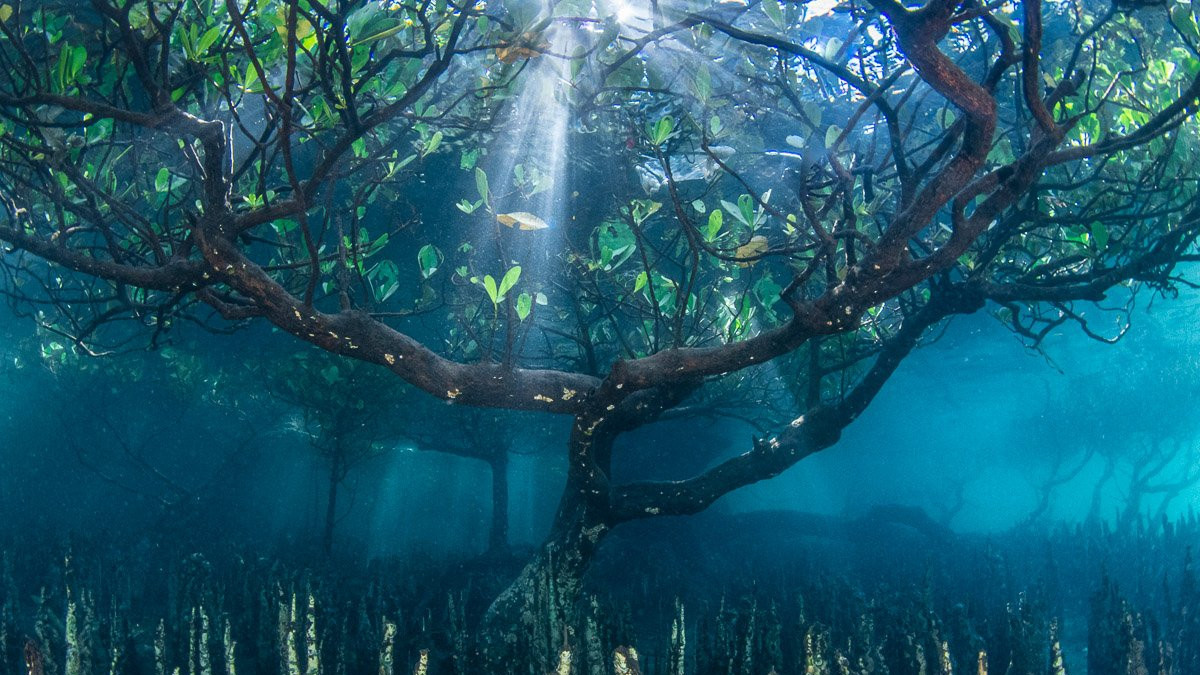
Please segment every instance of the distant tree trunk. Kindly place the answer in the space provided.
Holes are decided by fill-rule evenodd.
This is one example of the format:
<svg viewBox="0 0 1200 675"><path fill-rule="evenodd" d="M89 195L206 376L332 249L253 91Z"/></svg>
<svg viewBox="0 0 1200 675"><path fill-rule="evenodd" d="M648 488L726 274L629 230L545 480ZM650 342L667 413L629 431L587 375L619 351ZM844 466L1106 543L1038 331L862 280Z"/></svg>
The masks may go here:
<svg viewBox="0 0 1200 675"><path fill-rule="evenodd" d="M1144 492L1141 485L1131 483L1125 503L1119 515L1117 526L1120 531L1128 533L1141 521L1143 516L1142 507Z"/></svg>
<svg viewBox="0 0 1200 675"><path fill-rule="evenodd" d="M328 555L332 554L334 532L336 523L336 514L338 493L342 475L340 443L331 460L326 511L322 543L324 552Z"/></svg>
<svg viewBox="0 0 1200 675"><path fill-rule="evenodd" d="M1037 495L1035 506L1023 522L1023 526L1032 526L1038 522L1044 514L1050 510L1055 492L1059 488L1073 481L1091 462L1095 450L1088 450L1074 467L1064 472L1063 466L1067 458L1060 452L1056 457L1050 474L1042 484L1034 489Z"/></svg>
<svg viewBox="0 0 1200 675"><path fill-rule="evenodd" d="M489 540L489 552L497 552L506 550L508 546L509 502L508 468L509 462L507 447L502 447L489 462L491 470L492 488L492 513Z"/></svg>
<svg viewBox="0 0 1200 675"><path fill-rule="evenodd" d="M1106 457L1106 461L1103 473L1097 480L1093 487L1089 509L1088 518L1089 522L1097 523L1103 519L1102 509L1103 501L1103 491L1105 486L1115 473L1115 460L1111 457Z"/></svg>
<svg viewBox="0 0 1200 675"><path fill-rule="evenodd" d="M1162 440L1156 438L1150 441L1151 447L1144 455L1133 462L1124 506L1119 516L1118 526L1123 531L1128 532L1141 521L1143 514L1143 503L1151 487L1151 481L1163 471L1170 461L1170 454L1162 449Z"/></svg>

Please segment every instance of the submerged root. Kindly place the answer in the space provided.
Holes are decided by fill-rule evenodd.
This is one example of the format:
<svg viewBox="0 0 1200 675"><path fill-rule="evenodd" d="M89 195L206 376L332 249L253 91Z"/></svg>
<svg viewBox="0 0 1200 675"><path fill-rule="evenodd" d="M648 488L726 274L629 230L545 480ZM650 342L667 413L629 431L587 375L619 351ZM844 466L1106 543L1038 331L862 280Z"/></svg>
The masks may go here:
<svg viewBox="0 0 1200 675"><path fill-rule="evenodd" d="M641 675L640 667L636 650L632 647L617 647L613 653L613 668L615 675Z"/></svg>

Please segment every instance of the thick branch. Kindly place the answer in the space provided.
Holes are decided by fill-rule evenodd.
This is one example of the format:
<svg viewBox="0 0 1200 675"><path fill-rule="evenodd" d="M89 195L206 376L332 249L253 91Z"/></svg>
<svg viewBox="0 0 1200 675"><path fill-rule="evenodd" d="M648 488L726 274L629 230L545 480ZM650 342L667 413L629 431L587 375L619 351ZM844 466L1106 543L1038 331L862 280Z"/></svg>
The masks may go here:
<svg viewBox="0 0 1200 675"><path fill-rule="evenodd" d="M176 291L184 287L202 284L206 266L201 260L178 260L154 267L130 265L95 258L80 251L57 245L42 238L28 234L17 228L0 225L0 239L16 248L80 273L146 289Z"/></svg>
<svg viewBox="0 0 1200 675"><path fill-rule="evenodd" d="M950 314L974 312L982 306L982 297L961 289L948 289L909 320L881 351L872 367L854 389L839 404L812 408L776 435L756 441L752 450L724 462L693 478L681 481L635 483L615 488L612 495L612 515L617 522L656 515L686 515L702 511L722 496L741 487L777 476L804 458L831 446L840 438L841 433L866 407L914 347L925 330Z"/></svg>
<svg viewBox="0 0 1200 675"><path fill-rule="evenodd" d="M211 267L223 280L258 306L266 318L281 329L328 351L384 366L409 383L439 398L469 405L573 414L581 409L599 382L591 376L560 371L513 368L490 362L463 364L442 357L412 338L357 310L328 314L306 305L271 278L267 273L222 236L197 230L198 243Z"/></svg>

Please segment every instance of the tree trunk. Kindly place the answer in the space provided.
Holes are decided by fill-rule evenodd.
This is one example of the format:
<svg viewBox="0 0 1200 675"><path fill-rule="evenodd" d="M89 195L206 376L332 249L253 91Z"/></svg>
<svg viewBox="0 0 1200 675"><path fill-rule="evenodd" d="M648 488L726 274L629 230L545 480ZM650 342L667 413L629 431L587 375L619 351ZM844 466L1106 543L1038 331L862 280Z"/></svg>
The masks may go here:
<svg viewBox="0 0 1200 675"><path fill-rule="evenodd" d="M508 546L509 502L508 471L508 457L507 448L502 448L490 462L492 485L492 514L489 538L489 552L497 552L506 550Z"/></svg>
<svg viewBox="0 0 1200 675"><path fill-rule="evenodd" d="M327 505L322 543L323 549L326 555L332 555L334 530L336 523L336 514L338 493L341 480L340 473L340 463L335 455L330 468Z"/></svg>
<svg viewBox="0 0 1200 675"><path fill-rule="evenodd" d="M570 462L566 483L550 533L539 551L487 610L480 633L486 667L503 666L507 672L526 671L520 660L534 660L529 669L533 672L552 672L559 650L568 639L568 633L583 634L576 630L577 608L581 605L583 577L603 537L611 530L607 468L612 439L608 434L595 433L595 424L577 419L569 445Z"/></svg>
<svg viewBox="0 0 1200 675"><path fill-rule="evenodd" d="M1088 522L1093 523L1099 523L1103 518L1102 510L1104 493L1104 488L1115 472L1115 460L1107 456L1104 471L1093 486L1088 515Z"/></svg>
<svg viewBox="0 0 1200 675"><path fill-rule="evenodd" d="M574 630L584 575L600 542L610 528L577 490L567 490L561 503L550 535L537 553L505 591L493 602L484 618L481 632L485 661L489 664L516 665L516 659L534 659L533 672L552 672L553 661L569 632L579 633Z"/></svg>
<svg viewBox="0 0 1200 675"><path fill-rule="evenodd" d="M1134 479L1130 484L1128 495L1119 517L1117 525L1118 531L1127 534L1131 532L1135 526L1139 524L1142 518L1142 504L1144 496L1144 485Z"/></svg>

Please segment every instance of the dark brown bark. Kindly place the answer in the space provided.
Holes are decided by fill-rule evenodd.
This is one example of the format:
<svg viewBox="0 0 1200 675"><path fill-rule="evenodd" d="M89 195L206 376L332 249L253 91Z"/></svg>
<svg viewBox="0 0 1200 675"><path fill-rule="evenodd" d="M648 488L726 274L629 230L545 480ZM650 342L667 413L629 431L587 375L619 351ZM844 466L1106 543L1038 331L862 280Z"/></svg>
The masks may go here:
<svg viewBox="0 0 1200 675"><path fill-rule="evenodd" d="M506 663L519 641L528 638L540 642L531 650L523 644L523 653L550 655L561 643L564 628L573 625L585 574L600 543L613 526L609 473L614 442L620 433L653 420L664 410L674 406L696 388L695 382L669 389L638 392L630 395L614 385L603 387L595 393L589 410L575 418L568 441L568 466L566 480L550 533L536 555L522 570L518 577L490 606L484 619L482 634L486 659L492 663ZM547 662L542 669L549 671L551 665Z"/></svg>
<svg viewBox="0 0 1200 675"><path fill-rule="evenodd" d="M536 556L488 610L483 631L488 660L502 662L514 643L513 626L520 626L520 617L545 617L548 626L538 622L534 630L552 633L574 620L585 573L601 541L618 523L638 518L698 513L718 498L740 487L775 476L807 456L836 444L842 430L866 407L927 328L952 313L968 313L982 307L982 298L973 293L944 291L901 329L882 351L862 382L838 406L816 406L777 435L757 441L752 449L690 480L611 486L608 479L614 441L621 432L652 421L692 391L695 385L669 390L646 391L622 400L622 390L615 386L601 388L593 398L594 411L576 418L571 432L567 481L551 533Z"/></svg>
<svg viewBox="0 0 1200 675"><path fill-rule="evenodd" d="M604 489L607 479L588 461L574 461L575 457L592 456L594 442L612 443L607 434L598 434L586 419L579 419L572 432L570 450L573 460L550 533L538 552L500 596L489 607L483 622L482 637L486 660L491 664L510 663L514 653L551 656L564 638L564 629L573 625L581 595L584 575L601 541L611 528ZM549 661L540 665L543 671L551 672ZM584 471L577 468L585 465L593 467Z"/></svg>
<svg viewBox="0 0 1200 675"><path fill-rule="evenodd" d="M464 364L444 358L416 340L357 310L326 313L304 303L287 291L224 236L215 231L198 233L199 245L212 269L237 291L254 300L269 321L289 333L331 352L375 363L387 368L409 383L439 398L469 405L565 413L581 409L598 380L590 376L562 371L513 368L490 362Z"/></svg>
<svg viewBox="0 0 1200 675"><path fill-rule="evenodd" d="M203 261L195 260L172 261L158 267L148 267L97 259L82 252L56 245L49 241L28 234L16 228L0 225L0 241L84 274L90 275L142 288L160 290L181 290L187 288L197 288L203 285L203 275L207 268Z"/></svg>
<svg viewBox="0 0 1200 675"><path fill-rule="evenodd" d="M806 457L831 446L840 438L842 430L862 413L929 327L950 315L972 313L983 306L983 297L965 288L952 289L948 288L931 297L929 304L915 316L906 321L900 331L885 345L864 377L839 403L812 407L776 434L757 440L750 451L721 463L698 476L687 480L652 483L638 483L616 487L612 497L612 511L615 522L660 515L685 515L699 512L724 495L738 488L776 476Z"/></svg>

